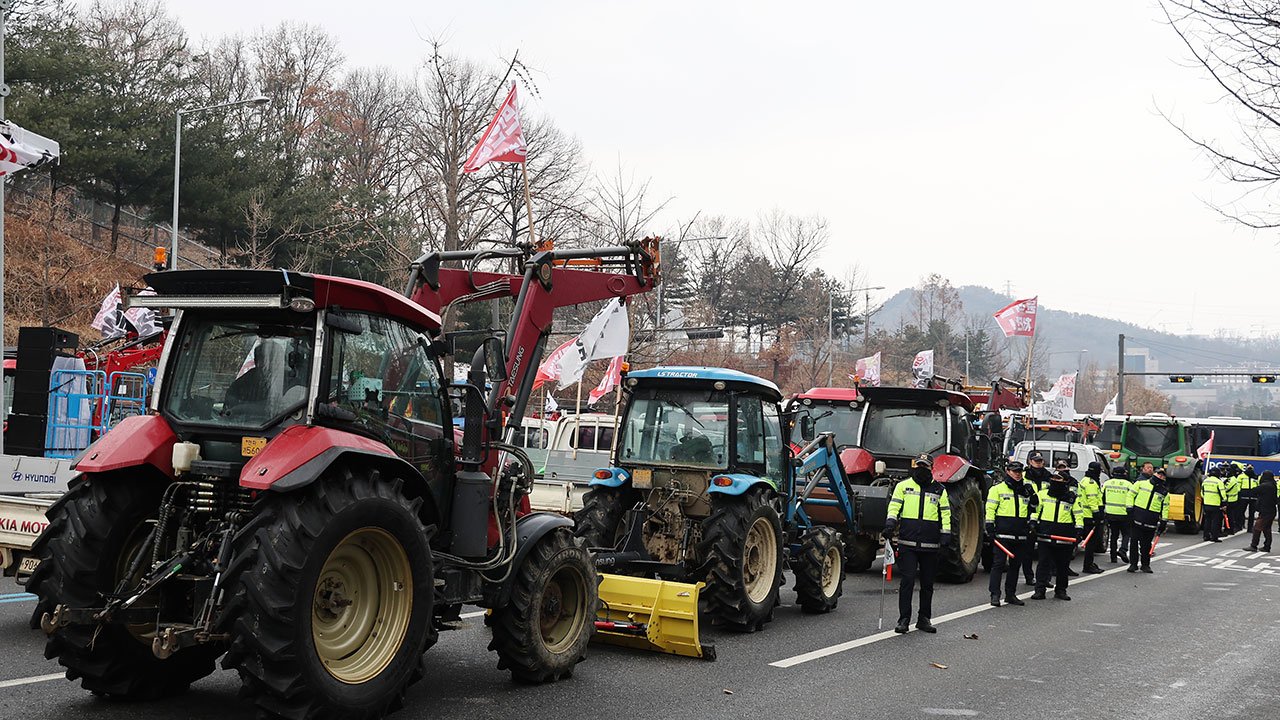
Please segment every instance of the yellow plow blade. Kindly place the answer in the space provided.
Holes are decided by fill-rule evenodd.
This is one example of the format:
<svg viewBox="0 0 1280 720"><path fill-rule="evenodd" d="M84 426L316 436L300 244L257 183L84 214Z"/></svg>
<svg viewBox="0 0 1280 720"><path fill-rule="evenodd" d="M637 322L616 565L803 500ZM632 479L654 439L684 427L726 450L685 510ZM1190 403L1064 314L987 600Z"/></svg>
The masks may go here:
<svg viewBox="0 0 1280 720"><path fill-rule="evenodd" d="M698 597L704 583L690 584L602 573L599 589L601 604L596 623L596 639L603 642L640 649L711 660L715 660L715 647L709 643L703 645L699 640Z"/></svg>

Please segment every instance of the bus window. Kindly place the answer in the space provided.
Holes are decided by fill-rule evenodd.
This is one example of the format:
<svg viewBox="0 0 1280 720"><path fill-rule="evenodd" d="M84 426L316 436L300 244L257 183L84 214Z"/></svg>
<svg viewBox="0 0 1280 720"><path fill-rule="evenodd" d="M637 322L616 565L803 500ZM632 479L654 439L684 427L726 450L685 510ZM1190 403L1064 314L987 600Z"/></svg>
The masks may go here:
<svg viewBox="0 0 1280 720"><path fill-rule="evenodd" d="M1214 438L1213 455L1230 455L1255 456L1259 454L1259 429L1251 427L1239 427L1224 425L1203 426L1199 428L1206 442L1211 431Z"/></svg>
<svg viewBox="0 0 1280 720"><path fill-rule="evenodd" d="M1259 444L1259 455L1265 457L1280 454L1280 430L1274 430L1264 429L1260 431Z"/></svg>

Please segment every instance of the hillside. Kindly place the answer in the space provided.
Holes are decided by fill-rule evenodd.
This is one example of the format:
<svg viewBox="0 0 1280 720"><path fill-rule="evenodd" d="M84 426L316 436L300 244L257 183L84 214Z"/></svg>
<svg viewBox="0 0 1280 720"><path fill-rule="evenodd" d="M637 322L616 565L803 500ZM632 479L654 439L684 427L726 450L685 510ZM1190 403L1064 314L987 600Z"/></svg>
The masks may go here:
<svg viewBox="0 0 1280 720"><path fill-rule="evenodd" d="M1250 343L1166 333L1128 323L1096 316L1056 310L1042 305L1039 310L1038 345L1047 346L1053 353L1049 358L1049 375L1075 370L1078 361L1077 350L1087 350L1083 357L1084 362L1114 367L1117 359L1117 337L1122 333L1126 335L1128 349L1148 347L1162 370L1191 370L1219 364L1249 360L1280 366L1280 348L1270 343ZM1011 298L982 286L962 286L957 289L966 315L987 317L1011 302ZM913 289L904 289L892 296L875 316L872 323L880 326L895 327L912 317L914 297ZM991 331L999 333L995 322L991 319Z"/></svg>

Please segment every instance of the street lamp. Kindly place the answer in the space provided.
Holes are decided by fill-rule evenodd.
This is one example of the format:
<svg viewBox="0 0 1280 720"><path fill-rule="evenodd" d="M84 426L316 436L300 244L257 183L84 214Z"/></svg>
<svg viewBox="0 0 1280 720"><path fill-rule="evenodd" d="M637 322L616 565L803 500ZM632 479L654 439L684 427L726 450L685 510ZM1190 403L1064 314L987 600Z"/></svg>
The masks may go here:
<svg viewBox="0 0 1280 720"><path fill-rule="evenodd" d="M864 346L863 353L867 354L869 343L869 322L871 313L869 295L870 291L877 291L887 289L883 286L869 286L871 287L854 288L850 290L850 294L861 291L865 293L864 298Z"/></svg>
<svg viewBox="0 0 1280 720"><path fill-rule="evenodd" d="M177 269L178 251L179 194L180 168L181 133L183 116L213 110L246 105L264 106L270 103L270 98L264 95L258 95L251 98L195 108L180 109L176 112L175 125L176 130L175 137L173 202L171 226L171 238L170 269Z"/></svg>

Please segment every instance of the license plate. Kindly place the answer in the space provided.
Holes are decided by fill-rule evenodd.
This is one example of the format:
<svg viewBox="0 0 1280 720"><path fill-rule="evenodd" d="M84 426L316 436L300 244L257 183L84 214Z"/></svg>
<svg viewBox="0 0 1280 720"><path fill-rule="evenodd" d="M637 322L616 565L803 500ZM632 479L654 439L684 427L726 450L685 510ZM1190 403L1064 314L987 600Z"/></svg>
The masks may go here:
<svg viewBox="0 0 1280 720"><path fill-rule="evenodd" d="M254 457L267 445L267 438L263 437L242 437L242 446L241 451L243 457Z"/></svg>
<svg viewBox="0 0 1280 720"><path fill-rule="evenodd" d="M35 557L23 557L18 568L18 573L23 574L31 574L35 570L39 563L39 559Z"/></svg>
<svg viewBox="0 0 1280 720"><path fill-rule="evenodd" d="M640 489L647 489L652 488L652 469L635 469L632 475L632 487Z"/></svg>

